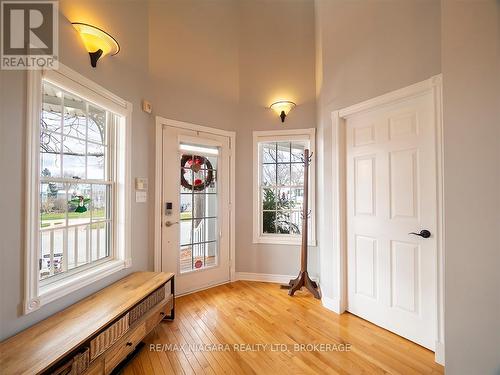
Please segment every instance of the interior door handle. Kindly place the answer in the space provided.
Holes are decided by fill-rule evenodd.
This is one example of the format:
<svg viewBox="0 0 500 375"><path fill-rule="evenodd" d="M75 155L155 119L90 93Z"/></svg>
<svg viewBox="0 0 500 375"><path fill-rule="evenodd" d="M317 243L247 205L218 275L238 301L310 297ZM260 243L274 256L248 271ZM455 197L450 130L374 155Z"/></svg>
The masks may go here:
<svg viewBox="0 0 500 375"><path fill-rule="evenodd" d="M408 234L410 234L423 237L424 238L429 238L431 236L431 232L427 230L421 230L420 233L411 232Z"/></svg>
<svg viewBox="0 0 500 375"><path fill-rule="evenodd" d="M169 227L175 224L177 224L180 222L176 221L178 222L173 222L167 221L165 224L166 227Z"/></svg>

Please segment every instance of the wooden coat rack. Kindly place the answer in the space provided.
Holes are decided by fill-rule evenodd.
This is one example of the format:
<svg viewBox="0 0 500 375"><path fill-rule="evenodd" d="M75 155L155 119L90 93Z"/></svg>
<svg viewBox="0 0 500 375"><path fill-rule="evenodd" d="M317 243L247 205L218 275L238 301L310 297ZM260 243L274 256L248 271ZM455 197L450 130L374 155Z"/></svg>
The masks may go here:
<svg viewBox="0 0 500 375"><path fill-rule="evenodd" d="M317 283L311 280L308 274L307 268L308 250L308 221L310 214L308 208L308 204L309 166L312 159L312 154L309 156L309 150L305 148L303 157L304 165L304 188L303 201L302 224L302 233L301 256L301 268L297 278L290 280L289 284L282 287L289 290L288 295L293 296L295 292L305 286L315 298L320 299L320 296Z"/></svg>

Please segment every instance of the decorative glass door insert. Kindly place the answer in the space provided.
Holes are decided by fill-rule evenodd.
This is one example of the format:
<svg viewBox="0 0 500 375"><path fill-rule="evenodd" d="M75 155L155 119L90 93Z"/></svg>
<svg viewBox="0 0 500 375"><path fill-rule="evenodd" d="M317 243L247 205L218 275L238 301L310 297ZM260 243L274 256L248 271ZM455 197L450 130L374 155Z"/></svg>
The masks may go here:
<svg viewBox="0 0 500 375"><path fill-rule="evenodd" d="M180 202L179 206L180 212L180 248L179 265L180 273L184 273L201 270L216 266L218 262L219 247L218 222L218 212L219 198L217 186L217 169L219 150L215 147L199 146L180 143Z"/></svg>

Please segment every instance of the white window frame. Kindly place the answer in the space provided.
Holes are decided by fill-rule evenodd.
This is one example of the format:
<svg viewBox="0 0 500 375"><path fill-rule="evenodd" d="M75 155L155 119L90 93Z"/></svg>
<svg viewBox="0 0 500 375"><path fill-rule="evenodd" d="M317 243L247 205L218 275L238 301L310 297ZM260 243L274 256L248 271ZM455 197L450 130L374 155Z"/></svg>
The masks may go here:
<svg viewBox="0 0 500 375"><path fill-rule="evenodd" d="M28 314L51 302L123 269L131 267L130 228L131 176L130 172L131 136L131 124L132 104L122 99L90 80L60 63L58 70L28 70L27 85L27 122L26 163L26 196L25 295L23 303L24 314ZM80 97L86 101L120 116L120 120L116 123L115 170L113 210L113 243L109 259L103 262L97 262L94 266L84 267L79 271L50 283L40 283L39 278L39 248L40 166L40 155L39 146L42 103L42 84L44 80Z"/></svg>
<svg viewBox="0 0 500 375"><path fill-rule="evenodd" d="M264 142L299 141L308 141L310 145L309 149L313 154L313 158L309 170L309 209L311 210L308 243L311 246L316 246L315 191L316 170L315 137L315 128L307 129L295 129L264 131L254 131L253 134L253 243L293 245L301 245L301 235L279 234L262 234L261 228L262 214L260 202L261 200L261 164L259 148L259 143Z"/></svg>

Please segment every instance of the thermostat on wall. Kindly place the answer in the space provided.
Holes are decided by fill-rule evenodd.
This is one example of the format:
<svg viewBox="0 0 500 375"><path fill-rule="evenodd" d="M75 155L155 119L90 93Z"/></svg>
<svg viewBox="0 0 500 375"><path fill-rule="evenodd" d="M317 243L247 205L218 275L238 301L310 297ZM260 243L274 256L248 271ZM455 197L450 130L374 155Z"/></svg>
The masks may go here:
<svg viewBox="0 0 500 375"><path fill-rule="evenodd" d="M148 186L148 182L147 178L143 178L137 177L135 179L135 189L138 190L147 190Z"/></svg>

